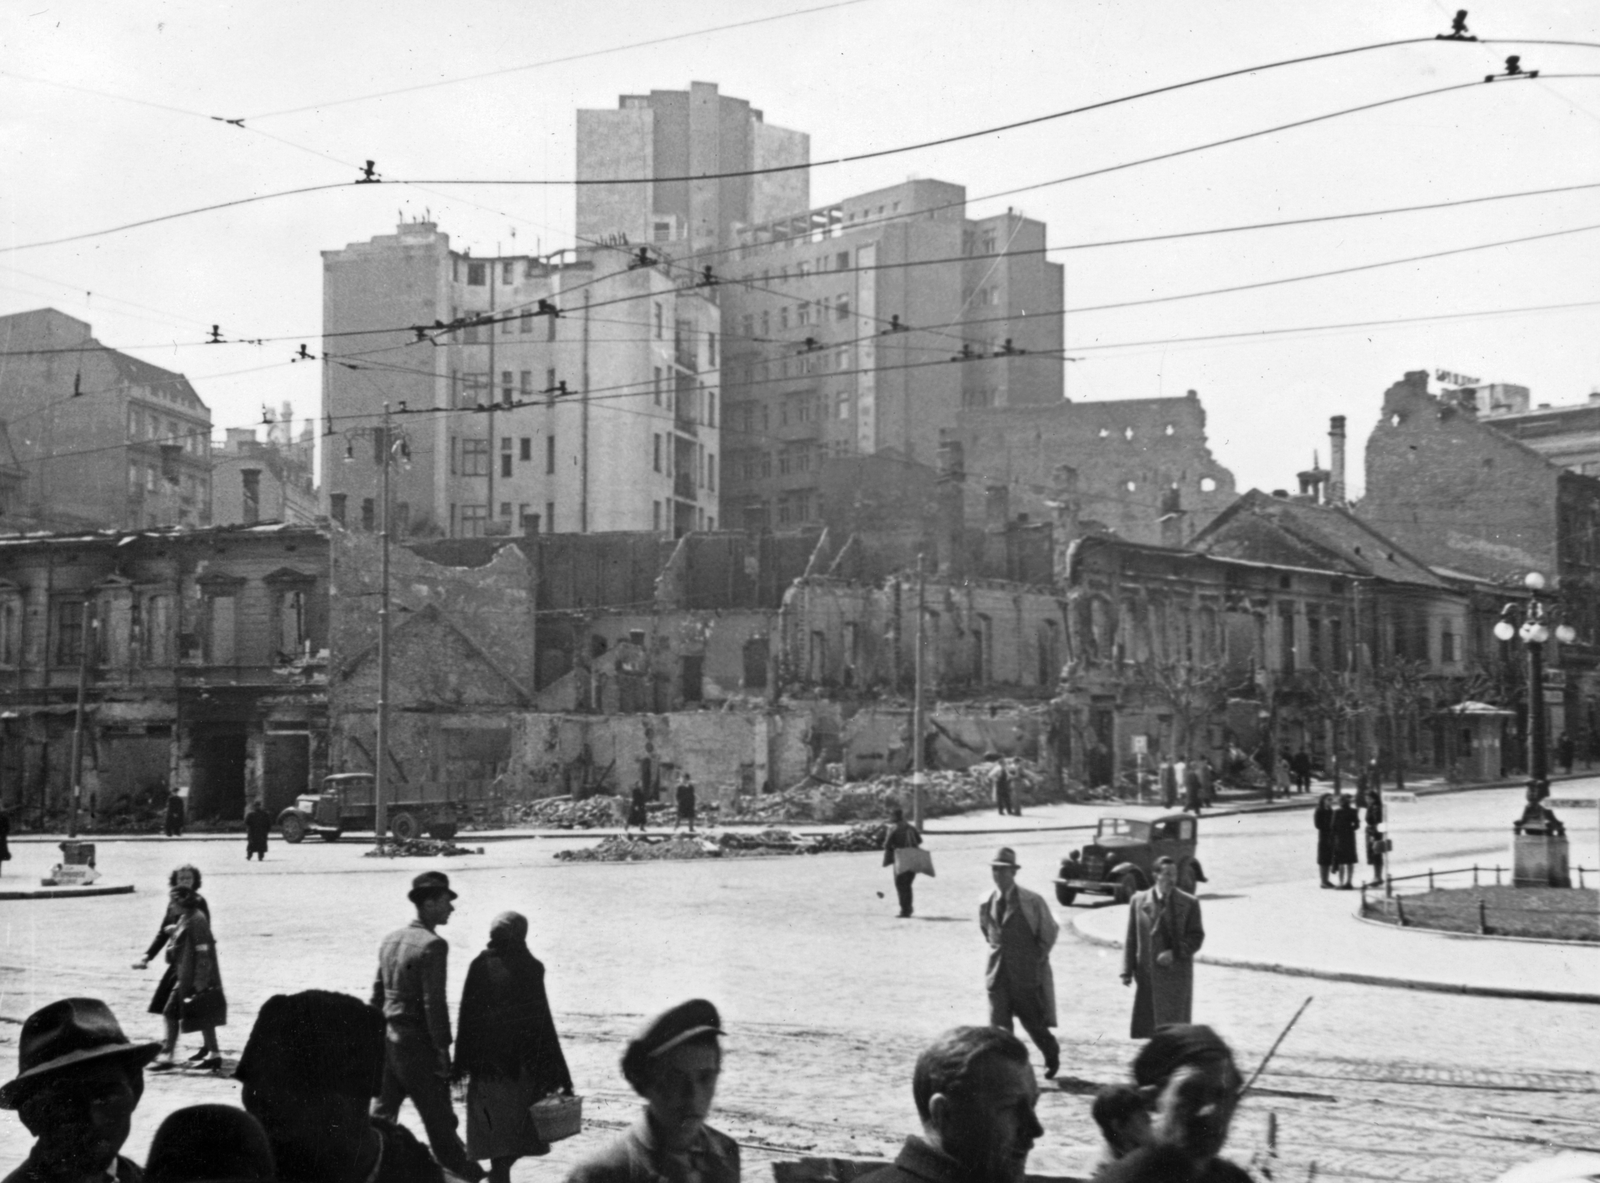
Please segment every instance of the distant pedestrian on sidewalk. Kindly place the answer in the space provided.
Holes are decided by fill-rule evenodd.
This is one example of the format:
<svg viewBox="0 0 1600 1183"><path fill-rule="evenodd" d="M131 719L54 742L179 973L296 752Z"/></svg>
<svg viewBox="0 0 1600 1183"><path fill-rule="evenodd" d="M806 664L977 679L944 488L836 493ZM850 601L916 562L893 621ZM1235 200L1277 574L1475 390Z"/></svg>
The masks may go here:
<svg viewBox="0 0 1600 1183"><path fill-rule="evenodd" d="M1158 776L1162 795L1163 807L1168 810L1175 809L1177 798L1177 783L1172 759L1163 756L1158 768Z"/></svg>
<svg viewBox="0 0 1600 1183"><path fill-rule="evenodd" d="M1311 790L1312 768L1311 758L1303 746L1294 755L1291 760L1291 767L1295 780L1295 787L1298 792L1308 794Z"/></svg>
<svg viewBox="0 0 1600 1183"><path fill-rule="evenodd" d="M175 788L169 795L165 808L164 819L164 834L169 837L182 836L186 818L186 803L180 791Z"/></svg>
<svg viewBox="0 0 1600 1183"><path fill-rule="evenodd" d="M1161 1025L1190 1022L1193 990L1193 959L1205 940L1199 899L1176 887L1176 863L1165 855L1155 861L1156 883L1152 888L1135 894L1130 904L1122 977L1124 985L1137 984L1130 1033L1133 1039L1149 1038Z"/></svg>
<svg viewBox="0 0 1600 1183"><path fill-rule="evenodd" d="M686 769L679 773L676 789L676 817L673 828L674 833L681 825L687 824L689 833L695 833L696 801L696 787Z"/></svg>
<svg viewBox="0 0 1600 1183"><path fill-rule="evenodd" d="M891 825L885 840L883 866L892 868L896 864L895 853L898 849L921 847L922 837L915 826L905 821L902 808L894 807L891 813ZM917 872L913 870L904 872L896 870L894 876L894 884L898 899L901 918L909 918L913 913L913 881Z"/></svg>
<svg viewBox="0 0 1600 1183"><path fill-rule="evenodd" d="M1001 816L1013 815L1011 780L1004 760L992 752L984 759L997 761L997 765L993 778L994 790L997 812Z"/></svg>
<svg viewBox="0 0 1600 1183"><path fill-rule="evenodd" d="M1060 1046L1050 1029L1057 1024L1055 989L1049 958L1060 929L1043 897L1015 885L1020 866L1011 847L1001 847L991 865L995 889L980 907L979 924L991 950L986 976L990 1008L990 1025L1011 1031L1017 1019L1045 1058L1045 1078L1054 1079L1060 1067Z"/></svg>
<svg viewBox="0 0 1600 1183"><path fill-rule="evenodd" d="M1313 814L1313 822L1317 835L1317 860L1321 886L1326 889L1334 886L1330 878L1330 870L1334 863L1333 802L1332 794L1322 794Z"/></svg>
<svg viewBox="0 0 1600 1183"><path fill-rule="evenodd" d="M1203 805L1203 786L1198 761L1190 761L1184 766L1185 810L1200 815Z"/></svg>
<svg viewBox="0 0 1600 1183"><path fill-rule="evenodd" d="M1275 761L1275 769L1269 778L1268 799L1272 799L1273 786L1274 782L1280 795L1287 798L1293 789L1293 774L1288 756L1280 753Z"/></svg>
<svg viewBox="0 0 1600 1183"><path fill-rule="evenodd" d="M1359 861L1356 838L1360 828L1360 819L1350 794L1341 794L1333 813L1332 828L1334 839L1333 862L1340 876L1339 889L1352 889L1355 864Z"/></svg>
<svg viewBox="0 0 1600 1183"><path fill-rule="evenodd" d="M645 832L648 820L648 806L644 786L637 785L633 788L626 818L625 834L630 832L635 825L639 827L641 834Z"/></svg>
<svg viewBox="0 0 1600 1183"><path fill-rule="evenodd" d="M1385 813L1380 791L1373 789L1368 792L1366 810L1366 840L1367 860L1371 869L1372 880L1370 886L1377 887L1383 882L1385 858L1389 845L1384 828Z"/></svg>
<svg viewBox="0 0 1600 1183"><path fill-rule="evenodd" d="M268 843L272 822L271 814L266 811L260 799L254 801L244 820L247 838L247 862L253 855L259 861L263 861L268 848Z"/></svg>

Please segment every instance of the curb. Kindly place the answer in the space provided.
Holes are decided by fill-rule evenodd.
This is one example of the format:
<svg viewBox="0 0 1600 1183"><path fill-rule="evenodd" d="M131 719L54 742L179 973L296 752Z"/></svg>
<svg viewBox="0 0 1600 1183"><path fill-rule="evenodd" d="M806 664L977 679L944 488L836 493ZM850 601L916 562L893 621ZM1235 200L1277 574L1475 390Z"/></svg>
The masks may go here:
<svg viewBox="0 0 1600 1183"><path fill-rule="evenodd" d="M1600 994L1483 986L1411 979L1392 976L1319 969L1244 959L1220 957L1203 953L1195 956L1196 962L1215 966L1350 983L1437 993L1524 1000L1600 1005ZM1069 916L1067 926L1076 938L1090 945L1121 949L1122 942L1085 933Z"/></svg>
<svg viewBox="0 0 1600 1183"><path fill-rule="evenodd" d="M1508 934L1461 932L1437 929L1419 925L1405 925L1405 930L1453 939L1497 941L1542 945L1584 948L1600 948L1600 942L1551 938L1526 937ZM1361 915L1359 908L1351 917L1359 922L1391 930L1401 930L1400 925Z"/></svg>
<svg viewBox="0 0 1600 1183"><path fill-rule="evenodd" d="M77 887L42 887L31 889L9 890L0 890L0 901L39 899L58 899L130 894L136 890L132 884L120 885Z"/></svg>

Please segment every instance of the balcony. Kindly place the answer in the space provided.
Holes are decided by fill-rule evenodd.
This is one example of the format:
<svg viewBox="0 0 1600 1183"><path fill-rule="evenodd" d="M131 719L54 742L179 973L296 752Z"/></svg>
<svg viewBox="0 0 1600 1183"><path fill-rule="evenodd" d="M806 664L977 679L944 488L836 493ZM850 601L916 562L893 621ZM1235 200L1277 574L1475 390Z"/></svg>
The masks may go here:
<svg viewBox="0 0 1600 1183"><path fill-rule="evenodd" d="M692 501L697 499L697 491L693 472L680 469L674 477L674 493L677 498Z"/></svg>

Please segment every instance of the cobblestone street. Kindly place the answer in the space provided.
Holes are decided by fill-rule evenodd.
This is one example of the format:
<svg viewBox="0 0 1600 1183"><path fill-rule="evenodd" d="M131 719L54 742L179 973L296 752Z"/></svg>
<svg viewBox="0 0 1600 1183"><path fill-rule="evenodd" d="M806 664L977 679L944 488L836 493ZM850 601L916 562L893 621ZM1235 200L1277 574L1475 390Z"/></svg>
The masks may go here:
<svg viewBox="0 0 1600 1183"><path fill-rule="evenodd" d="M806 1154L886 1156L915 1123L909 1085L911 1064L929 1034L986 1016L975 906L986 890L994 836L930 836L939 878L919 880L916 920L896 920L888 875L875 855L631 865L559 865L552 854L575 839L504 842L444 864L462 897L449 928L454 993L495 912L513 907L526 912L589 1121L586 1134L518 1167L518 1179L548 1178L634 1110L616 1066L622 1043L642 1015L693 994L716 1000L731 1030L717 1123L746 1144L749 1164ZM1232 1153L1240 1162L1266 1154L1268 1112L1277 1114L1280 1179L1320 1178L1482 1180L1556 1147L1599 1147L1600 1037L1594 1007L1425 993L1201 965L1197 970L1196 1019L1215 1024L1252 1068L1305 997L1316 997L1238 1116ZM364 859L362 845L274 844L267 863L244 865L241 842L102 843L99 862L110 878L139 884L131 897L6 903L0 936L0 1055L14 1064L16 1023L37 1005L70 992L106 997L135 1038L157 1036L160 1023L143 1009L156 977L129 969L159 922L165 871L184 860L203 867L233 1019L220 1033L225 1053L237 1056L256 1008L269 994L317 985L366 996L379 937L408 917L404 888L424 862ZM1095 1140L1084 1087L1123 1075L1134 1045L1125 1038L1130 996L1117 980L1119 953L1064 936L1054 956L1067 1088L1045 1094L1041 1116L1047 1132L1031 1163L1038 1173L1072 1170ZM1200 846L1214 899L1312 875L1308 812L1206 819ZM1401 867L1504 861L1514 790L1425 799L1392 811ZM182 1104L235 1097L236 1085L209 1077L152 1078L129 1147L139 1157L163 1114ZM1055 863L1082 835L1044 832L1012 836L1024 868L1019 882L1047 894ZM13 875L38 875L56 854L52 846L19 842ZM20 1159L27 1139L14 1118L0 1118L0 1163ZM1574 854L1593 862L1594 821L1573 818ZM1342 913L1327 940L1359 941L1366 928Z"/></svg>

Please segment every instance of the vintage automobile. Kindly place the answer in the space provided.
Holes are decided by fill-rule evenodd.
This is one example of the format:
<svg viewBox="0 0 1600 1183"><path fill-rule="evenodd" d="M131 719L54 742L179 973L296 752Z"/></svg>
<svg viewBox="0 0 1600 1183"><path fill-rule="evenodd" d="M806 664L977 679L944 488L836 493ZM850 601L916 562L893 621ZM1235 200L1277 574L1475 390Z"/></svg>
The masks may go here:
<svg viewBox="0 0 1600 1183"><path fill-rule="evenodd" d="M1160 856L1171 856L1177 863L1177 884L1182 890L1192 892L1197 883L1207 881L1195 853L1197 842L1197 817L1186 813L1173 813L1150 819L1116 816L1101 817L1093 840L1061 861L1056 883L1056 896L1061 905L1071 905L1079 893L1112 895L1117 902L1127 902L1134 893L1154 883L1154 863Z"/></svg>
<svg viewBox="0 0 1600 1183"><path fill-rule="evenodd" d="M284 840L292 844L302 842L311 833L329 842L338 840L345 831L374 829L376 816L375 779L371 772L337 773L324 778L321 794L302 794L278 815L277 823ZM432 786L422 786L419 800L417 785L402 785L402 796L387 803L389 832L397 839L409 840L424 832L437 839L451 839L458 831L457 805L449 799L432 799L439 794Z"/></svg>

